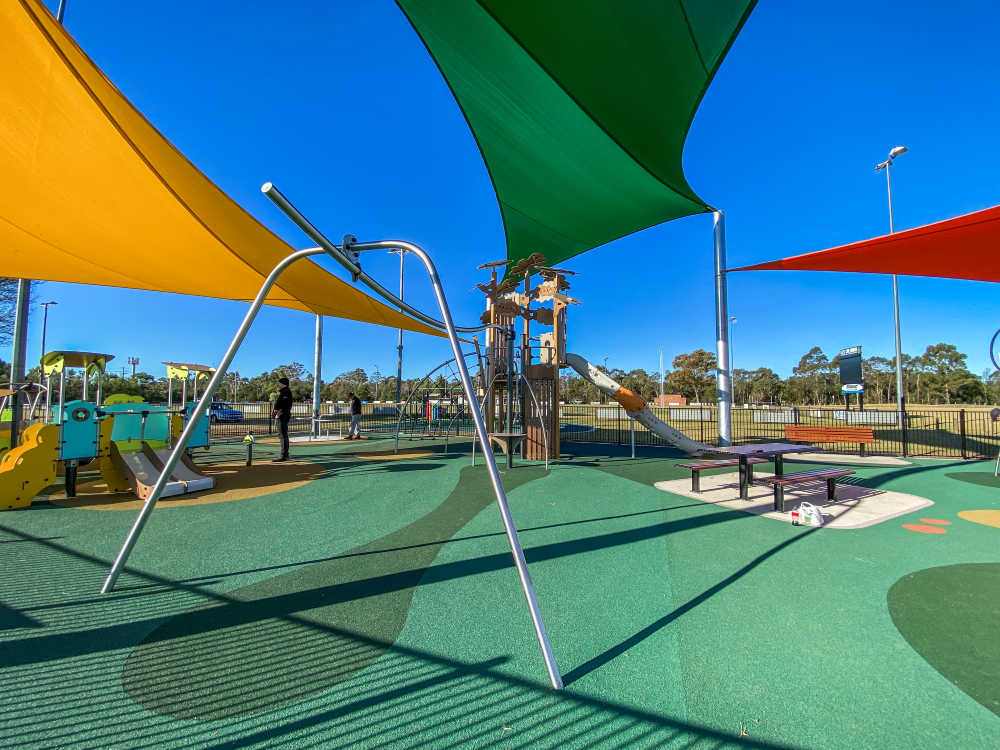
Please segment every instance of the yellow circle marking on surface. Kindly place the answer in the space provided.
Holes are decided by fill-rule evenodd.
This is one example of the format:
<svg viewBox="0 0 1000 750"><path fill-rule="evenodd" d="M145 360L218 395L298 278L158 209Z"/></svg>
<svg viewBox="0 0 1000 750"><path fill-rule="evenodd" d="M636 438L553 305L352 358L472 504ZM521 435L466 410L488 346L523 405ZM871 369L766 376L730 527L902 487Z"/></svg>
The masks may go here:
<svg viewBox="0 0 1000 750"><path fill-rule="evenodd" d="M975 523L1000 528L1000 510L971 510L958 512L958 516L963 519Z"/></svg>
<svg viewBox="0 0 1000 750"><path fill-rule="evenodd" d="M168 507L187 506L226 502L253 498L294 489L322 476L328 471L322 464L305 462L291 462L273 463L266 461L247 467L244 462L219 464L199 467L205 475L216 479L216 487L208 490L162 498L157 505L164 508ZM49 496L52 503L63 507L82 508L90 510L139 510L144 504L130 492L109 494L107 486L101 479L78 485L76 498L66 498L63 490Z"/></svg>
<svg viewBox="0 0 1000 750"><path fill-rule="evenodd" d="M399 460L421 458L425 458L434 455L432 451L415 451L401 452L397 454L390 450L383 451L374 451L354 453L340 453L339 456L351 456L357 458L368 460Z"/></svg>

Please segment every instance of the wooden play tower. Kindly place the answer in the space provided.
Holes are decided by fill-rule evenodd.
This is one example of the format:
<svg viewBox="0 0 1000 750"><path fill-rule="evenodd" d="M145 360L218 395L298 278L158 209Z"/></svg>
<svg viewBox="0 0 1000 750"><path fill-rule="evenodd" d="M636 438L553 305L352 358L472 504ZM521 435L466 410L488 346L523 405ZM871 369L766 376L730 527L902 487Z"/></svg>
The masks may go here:
<svg viewBox="0 0 1000 750"><path fill-rule="evenodd" d="M484 404L484 414L488 428L502 446L520 444L523 458L531 460L555 459L559 454L559 369L566 365L567 306L579 303L563 293L571 287L566 279L575 272L545 266L546 257L536 252L509 269L502 281L497 270L509 265L509 261L489 263L478 268L491 270L491 281L477 286L486 296L486 309L481 318L482 322L503 326L507 333L494 328L488 329L486 344L487 353L484 377L484 395L489 395ZM532 336L532 323L551 330ZM534 273L542 277L542 283L531 289L531 277ZM524 434L516 439L500 437L513 433ZM520 335L515 329L518 319L522 322ZM539 306L551 301L552 307ZM514 363L507 361L513 353ZM523 279L523 291L518 291Z"/></svg>

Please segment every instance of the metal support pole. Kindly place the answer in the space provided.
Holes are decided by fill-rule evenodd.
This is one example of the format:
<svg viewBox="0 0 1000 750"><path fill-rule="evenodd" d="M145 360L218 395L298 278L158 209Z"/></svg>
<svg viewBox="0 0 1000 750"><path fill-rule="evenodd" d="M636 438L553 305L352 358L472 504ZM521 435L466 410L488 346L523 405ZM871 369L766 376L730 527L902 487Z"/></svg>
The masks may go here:
<svg viewBox="0 0 1000 750"><path fill-rule="evenodd" d="M262 189L285 213L311 237L317 240L322 247L299 251L287 257L271 272L257 296L206 391L205 397L198 404L177 445L168 458L153 490L113 566L102 591L111 590L156 502L166 485L197 424L204 415L211 399L275 280L295 260L325 251L352 272L353 276L391 303L409 311L411 307L387 292L346 256L343 248L332 244L268 182ZM562 689L563 685L548 639L527 566L508 504L493 452L489 445L485 422L480 409L470 409L479 438L486 448L484 454L503 523L551 684L556 689ZM394 242L352 243L349 249L355 252L403 247L418 256L427 268L443 320L439 327L445 328L454 354L463 388L470 403L475 400L475 393L462 352L457 329L454 324L438 273L429 256L416 245ZM434 320L416 310L417 317L426 322Z"/></svg>
<svg viewBox="0 0 1000 750"><path fill-rule="evenodd" d="M732 442L731 423L731 391L728 343L728 297L726 271L726 251L725 218L723 211L715 211L714 216L713 232L715 267L716 330L717 344L717 379L719 447L731 446Z"/></svg>
<svg viewBox="0 0 1000 750"><path fill-rule="evenodd" d="M631 437L631 458L634 459L635 457L635 419L630 417Z"/></svg>
<svg viewBox="0 0 1000 750"><path fill-rule="evenodd" d="M514 328L512 324L507 331L507 344L506 357L507 355L506 390L505 432L509 434L513 434L513 411L514 389L513 369L514 347ZM505 452L506 458L506 469L510 470L513 465L512 451L510 445L510 439Z"/></svg>
<svg viewBox="0 0 1000 750"><path fill-rule="evenodd" d="M403 343L403 330L401 327L398 331L397 358L397 376L396 403L399 404L402 400L402 373ZM399 299L402 300L404 295L404 265L405 255L407 251L403 249L399 249L391 252L398 252L400 257L400 272Z"/></svg>
<svg viewBox="0 0 1000 750"><path fill-rule="evenodd" d="M314 438L318 438L320 434L320 426L321 400L322 396L321 391L323 335L323 315L316 315L315 340L314 379L313 392L312 427L311 434Z"/></svg>
<svg viewBox="0 0 1000 750"><path fill-rule="evenodd" d="M13 346L11 368L11 390L15 391L10 400L12 414L10 440L11 450L19 444L19 436L22 411L21 394L19 388L24 385L26 365L26 353L31 287L31 281L27 279L19 279L15 313L15 322L13 336Z"/></svg>

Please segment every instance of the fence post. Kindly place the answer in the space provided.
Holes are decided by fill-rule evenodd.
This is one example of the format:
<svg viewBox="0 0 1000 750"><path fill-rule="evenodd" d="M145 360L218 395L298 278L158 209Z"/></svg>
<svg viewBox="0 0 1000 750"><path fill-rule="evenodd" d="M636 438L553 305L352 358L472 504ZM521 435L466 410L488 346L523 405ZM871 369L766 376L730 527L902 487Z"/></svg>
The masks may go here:
<svg viewBox="0 0 1000 750"><path fill-rule="evenodd" d="M960 409L959 413L960 427L961 456L964 461L967 457L966 452L966 430L965 409Z"/></svg>
<svg viewBox="0 0 1000 750"><path fill-rule="evenodd" d="M704 443L704 430L703 411L703 407L699 405L698 407L699 419L699 441Z"/></svg>
<svg viewBox="0 0 1000 750"><path fill-rule="evenodd" d="M619 405L616 412L617 426L617 444L621 444L622 441L621 436L621 408Z"/></svg>

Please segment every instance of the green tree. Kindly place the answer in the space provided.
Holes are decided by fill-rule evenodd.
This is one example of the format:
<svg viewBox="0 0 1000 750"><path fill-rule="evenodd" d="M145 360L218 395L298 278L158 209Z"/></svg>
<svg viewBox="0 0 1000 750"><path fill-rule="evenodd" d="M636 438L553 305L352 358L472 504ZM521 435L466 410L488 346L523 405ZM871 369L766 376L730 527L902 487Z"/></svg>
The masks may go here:
<svg viewBox="0 0 1000 750"><path fill-rule="evenodd" d="M698 349L691 353L677 355L672 362L674 369L667 377L673 391L699 403L710 397L715 388L716 355L702 349Z"/></svg>
<svg viewBox="0 0 1000 750"><path fill-rule="evenodd" d="M940 343L932 346L928 346L921 358L924 369L933 375L929 384L938 399L943 392L945 403L951 404L953 395L964 386L969 386L969 379L974 377L966 368L966 355L958 351L955 345Z"/></svg>

